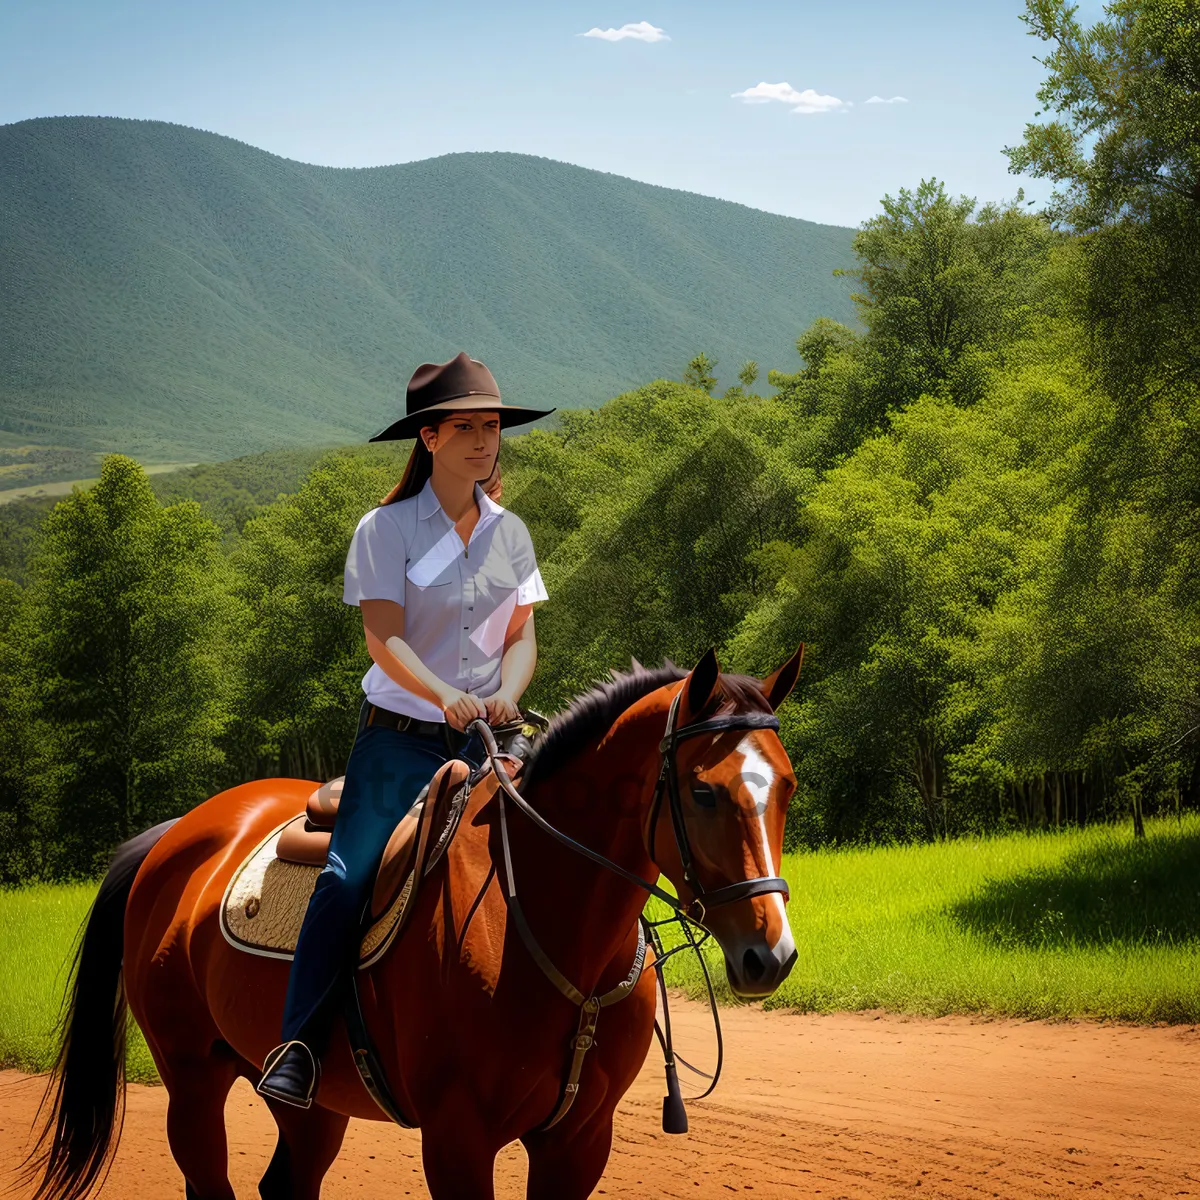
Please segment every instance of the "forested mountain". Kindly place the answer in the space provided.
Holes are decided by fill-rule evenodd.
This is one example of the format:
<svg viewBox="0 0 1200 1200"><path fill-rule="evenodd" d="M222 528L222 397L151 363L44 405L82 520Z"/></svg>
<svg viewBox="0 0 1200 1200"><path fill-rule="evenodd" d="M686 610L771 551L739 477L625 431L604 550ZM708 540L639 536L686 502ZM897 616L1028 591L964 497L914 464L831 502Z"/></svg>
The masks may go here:
<svg viewBox="0 0 1200 1200"><path fill-rule="evenodd" d="M0 329L0 446L16 441L132 454L146 461L210 461L277 446L329 446L370 437L399 414L405 382L420 361L443 361L463 349L489 364L507 398L546 408L589 407L657 375L674 375L701 349L719 358L718 377L731 384L744 358L771 359L819 314L854 321L848 286L832 270L852 265L851 229L821 225L515 152L461 153L389 167L338 170L289 161L226 137L160 121L58 116L0 126Z"/></svg>

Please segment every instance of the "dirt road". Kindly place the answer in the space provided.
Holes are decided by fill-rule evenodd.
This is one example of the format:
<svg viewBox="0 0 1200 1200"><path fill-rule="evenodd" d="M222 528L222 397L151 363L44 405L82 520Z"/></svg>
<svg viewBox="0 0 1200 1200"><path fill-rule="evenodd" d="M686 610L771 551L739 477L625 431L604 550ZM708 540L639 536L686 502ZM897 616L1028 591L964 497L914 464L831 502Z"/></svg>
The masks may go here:
<svg viewBox="0 0 1200 1200"><path fill-rule="evenodd" d="M882 1014L790 1015L743 1008L726 1011L727 1069L715 1098L690 1106L691 1133L676 1138L661 1133L662 1066L655 1044L639 1079L618 1112L613 1154L596 1195L621 1198L684 1197L697 1200L740 1195L866 1200L888 1197L1005 1198L1080 1196L1163 1198L1200 1195L1200 1027L1137 1027L1088 1024L905 1018ZM419 1160L419 1134L355 1120L322 1192L328 1200L425 1196ZM183 1196L182 1181L166 1149L164 1090L135 1086L130 1089L124 1137L104 1197L161 1200ZM253 1198L275 1142L270 1114L243 1080L227 1101L232 1181L239 1197ZM0 1071L0 1191L21 1153L43 1080ZM523 1195L524 1152L517 1145L504 1151L497 1169L498 1195L506 1200ZM701 1010L672 1006L684 1036L699 1036Z"/></svg>

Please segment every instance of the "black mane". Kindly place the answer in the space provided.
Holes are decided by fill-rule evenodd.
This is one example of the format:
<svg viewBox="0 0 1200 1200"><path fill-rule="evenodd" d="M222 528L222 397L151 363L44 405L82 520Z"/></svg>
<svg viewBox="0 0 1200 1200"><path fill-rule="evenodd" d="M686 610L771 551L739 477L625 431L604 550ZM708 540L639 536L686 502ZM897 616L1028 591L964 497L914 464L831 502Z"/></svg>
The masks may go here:
<svg viewBox="0 0 1200 1200"><path fill-rule="evenodd" d="M625 673L611 669L609 679L600 682L574 698L566 709L554 715L546 733L536 740L524 768L525 781L552 774L591 743L598 742L623 712L639 699L667 683L684 678L689 672L665 658L662 666L647 669L633 659L633 668ZM760 681L749 674L718 674L715 705L711 704L705 715L738 711L772 712Z"/></svg>

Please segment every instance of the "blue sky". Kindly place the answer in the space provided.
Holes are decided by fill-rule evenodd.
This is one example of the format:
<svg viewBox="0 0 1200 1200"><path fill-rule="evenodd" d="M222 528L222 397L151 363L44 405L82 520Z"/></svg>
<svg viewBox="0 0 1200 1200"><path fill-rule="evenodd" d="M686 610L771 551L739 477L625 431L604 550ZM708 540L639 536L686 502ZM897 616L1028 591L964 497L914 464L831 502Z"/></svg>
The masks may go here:
<svg viewBox="0 0 1200 1200"><path fill-rule="evenodd" d="M597 0L495 5L446 0L435 5L346 0L337 3L213 0L194 5L162 0L0 0L0 124L41 116L88 114L161 119L221 133L289 158L332 166L368 166L411 161L455 151L506 150L533 154L817 221L854 227L879 211L879 198L934 175L954 194L1002 201L1024 185L1027 199L1043 201L1051 184L1009 174L1002 146L1017 144L1034 113L1048 45L1026 32L1023 0L885 0L728 4ZM1082 0L1076 17L1090 24L1103 16L1101 0ZM584 36L636 25L643 36Z"/></svg>

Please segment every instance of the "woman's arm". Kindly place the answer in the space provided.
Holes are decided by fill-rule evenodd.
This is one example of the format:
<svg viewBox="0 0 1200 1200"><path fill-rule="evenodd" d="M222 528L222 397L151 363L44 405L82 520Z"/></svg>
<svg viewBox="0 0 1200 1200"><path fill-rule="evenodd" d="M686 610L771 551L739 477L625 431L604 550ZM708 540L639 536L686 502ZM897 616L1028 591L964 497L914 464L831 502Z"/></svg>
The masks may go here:
<svg viewBox="0 0 1200 1200"><path fill-rule="evenodd" d="M509 719L515 719L519 712L517 703L532 677L536 665L537 647L532 604L516 605L507 627L501 662L501 684L495 693L483 699L489 713L489 723L496 724Z"/></svg>
<svg viewBox="0 0 1200 1200"><path fill-rule="evenodd" d="M448 694L455 691L428 668L403 638L405 627L405 608L395 601L384 599L363 599L360 604L367 648L372 658L388 676L401 686L444 709Z"/></svg>

